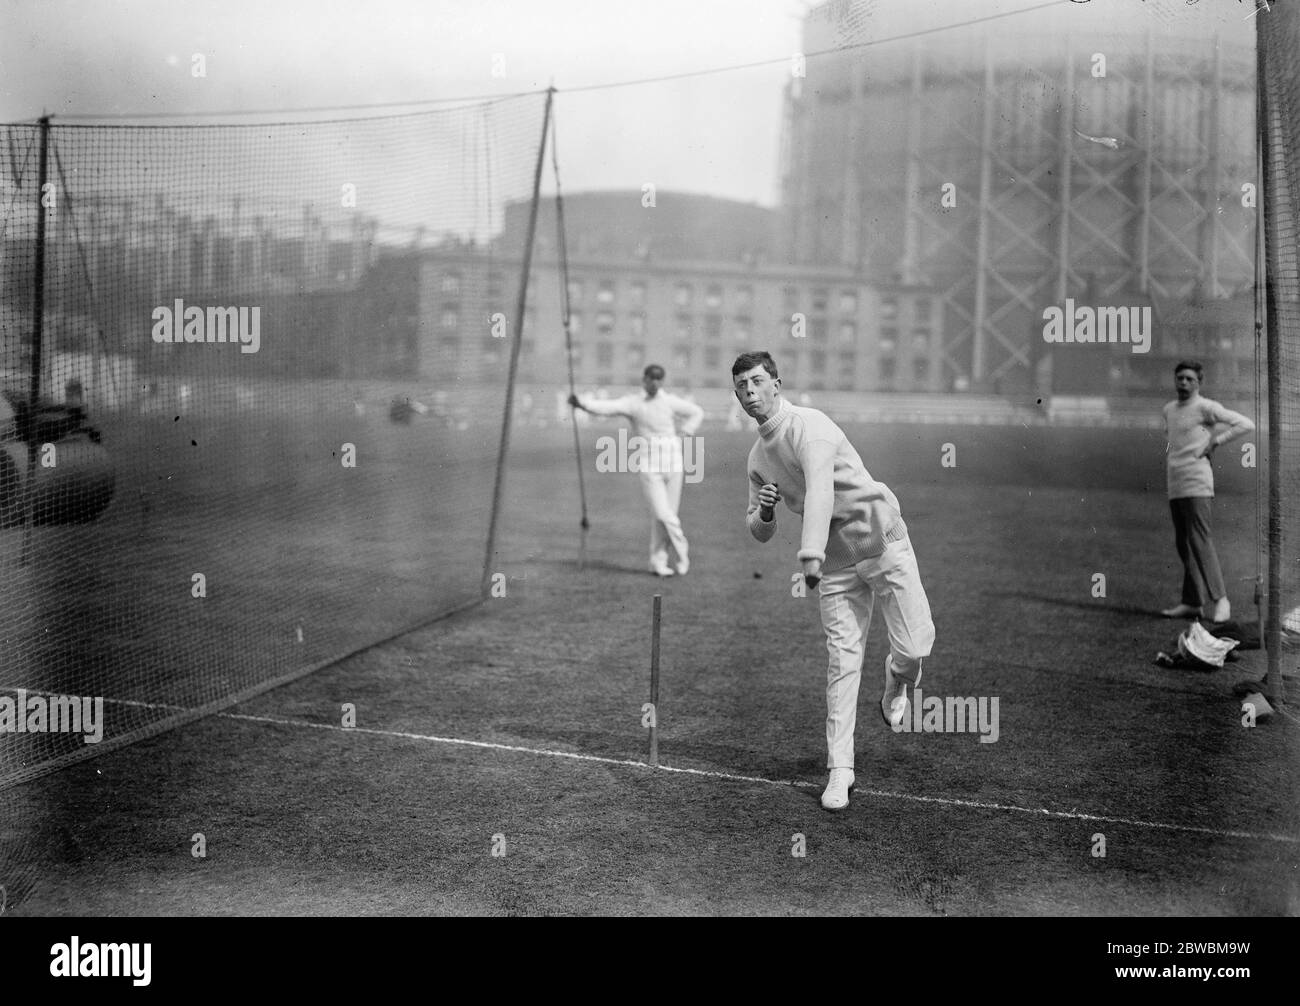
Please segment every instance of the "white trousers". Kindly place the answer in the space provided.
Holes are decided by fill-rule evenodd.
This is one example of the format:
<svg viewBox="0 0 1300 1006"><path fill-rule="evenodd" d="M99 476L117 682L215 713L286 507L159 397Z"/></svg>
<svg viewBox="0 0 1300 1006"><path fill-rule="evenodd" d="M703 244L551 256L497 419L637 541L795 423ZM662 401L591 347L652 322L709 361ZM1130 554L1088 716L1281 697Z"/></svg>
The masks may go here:
<svg viewBox="0 0 1300 1006"><path fill-rule="evenodd" d="M676 551L679 566L688 562L688 543L678 514L684 478L684 472L680 470L660 472L639 472L642 488L652 513L649 561L652 569L662 568L670 562L669 547Z"/></svg>
<svg viewBox="0 0 1300 1006"><path fill-rule="evenodd" d="M828 752L827 768L854 768L854 737L858 695L867 634L875 600L879 599L889 637L892 665L895 676L915 684L922 658L930 654L936 634L910 539L889 543L881 555L823 576L820 585L819 605L829 654L826 733ZM880 671L883 688L884 667Z"/></svg>

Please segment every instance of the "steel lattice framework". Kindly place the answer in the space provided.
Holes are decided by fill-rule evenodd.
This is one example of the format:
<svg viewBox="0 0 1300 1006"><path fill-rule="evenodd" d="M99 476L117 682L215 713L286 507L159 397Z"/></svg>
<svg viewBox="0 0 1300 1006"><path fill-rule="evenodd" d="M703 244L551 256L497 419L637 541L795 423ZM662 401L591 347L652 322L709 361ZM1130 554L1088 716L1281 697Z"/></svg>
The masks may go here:
<svg viewBox="0 0 1300 1006"><path fill-rule="evenodd" d="M796 261L851 265L867 277L935 288L946 306L943 359L949 376L994 383L1029 367L1043 307L1087 291L1101 301L1136 293L1165 304L1228 296L1252 283L1255 216L1242 187L1255 182L1253 55L1250 48L1207 38L1121 34L1113 27L1107 35L1060 34L1031 45L987 33L943 49L917 43L831 55L809 65L808 79L789 88L783 166L787 237Z"/></svg>

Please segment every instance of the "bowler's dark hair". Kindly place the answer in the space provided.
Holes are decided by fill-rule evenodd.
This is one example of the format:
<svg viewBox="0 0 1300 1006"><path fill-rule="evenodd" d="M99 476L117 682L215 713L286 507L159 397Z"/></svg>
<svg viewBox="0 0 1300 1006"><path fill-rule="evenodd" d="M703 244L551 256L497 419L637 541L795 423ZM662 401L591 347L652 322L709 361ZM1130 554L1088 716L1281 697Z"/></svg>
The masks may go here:
<svg viewBox="0 0 1300 1006"><path fill-rule="evenodd" d="M661 380L665 378L665 372L662 366L655 364L650 364L645 367L643 374L644 377Z"/></svg>
<svg viewBox="0 0 1300 1006"><path fill-rule="evenodd" d="M1195 372L1197 376L1198 382L1203 382L1203 367L1200 362L1193 360L1185 360L1178 363L1174 369L1175 377L1181 370L1191 370Z"/></svg>
<svg viewBox="0 0 1300 1006"><path fill-rule="evenodd" d="M731 372L733 379L738 375L761 365L771 378L775 379L779 377L777 367L772 356L766 351L745 352L737 357L731 368Z"/></svg>

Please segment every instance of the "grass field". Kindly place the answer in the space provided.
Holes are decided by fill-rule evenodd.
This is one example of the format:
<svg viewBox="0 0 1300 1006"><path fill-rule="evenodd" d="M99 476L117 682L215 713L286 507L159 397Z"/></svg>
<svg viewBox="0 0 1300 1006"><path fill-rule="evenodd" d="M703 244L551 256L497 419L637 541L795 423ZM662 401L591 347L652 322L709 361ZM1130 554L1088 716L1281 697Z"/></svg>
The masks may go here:
<svg viewBox="0 0 1300 1006"><path fill-rule="evenodd" d="M799 520L783 510L776 539L760 546L744 530L744 461L753 434L705 430L704 480L686 487L682 513L694 552L690 576L661 582L644 572L649 519L634 475L595 473L594 427L583 433L591 523L584 569L579 569L576 473L567 429L519 432L511 458L508 502L496 571L506 574L507 595L359 654L233 709L6 792L34 868L7 908L14 915L272 914L1125 914L1295 915L1300 909L1300 823L1294 772L1299 727L1292 711L1246 730L1233 684L1264 674L1261 650L1214 674L1164 670L1151 662L1181 628L1156 614L1175 599L1180 577L1162 484L1163 437L1152 432L924 426L850 426L868 468L901 497L939 635L922 684L927 695L999 697L999 740L982 745L977 734L891 734L875 712L885 643L879 623L869 639L857 735L858 787L846 813L823 812L825 651L814 598L791 596ZM1254 473L1240 469L1220 458L1216 535L1237 614L1249 616L1255 553ZM659 771L646 768L642 705L648 698L651 597L664 595ZM956 446L956 468L940 465L942 443ZM344 703L356 706L355 729L340 726ZM1094 573L1105 574L1106 596L1094 597ZM477 581L479 568L444 571Z"/></svg>

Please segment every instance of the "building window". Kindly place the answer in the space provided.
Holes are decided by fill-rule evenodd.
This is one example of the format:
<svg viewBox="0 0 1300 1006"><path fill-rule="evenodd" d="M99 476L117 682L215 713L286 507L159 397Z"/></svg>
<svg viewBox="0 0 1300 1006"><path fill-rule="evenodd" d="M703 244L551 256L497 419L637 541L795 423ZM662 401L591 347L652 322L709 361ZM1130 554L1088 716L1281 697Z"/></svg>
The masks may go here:
<svg viewBox="0 0 1300 1006"><path fill-rule="evenodd" d="M612 312L602 311L596 315L596 325L598 333L602 335L608 335L612 333L614 329L614 315Z"/></svg>
<svg viewBox="0 0 1300 1006"><path fill-rule="evenodd" d="M683 308L691 305L693 294L693 288L688 284L682 283L678 283L675 288L674 293L674 303L678 306Z"/></svg>
<svg viewBox="0 0 1300 1006"><path fill-rule="evenodd" d="M568 284L568 296L571 303L581 303L584 295L584 286L582 280L570 280Z"/></svg>
<svg viewBox="0 0 1300 1006"><path fill-rule="evenodd" d="M843 322L839 327L839 341L843 344L852 345L856 343L857 337L857 333L856 324L852 322Z"/></svg>
<svg viewBox="0 0 1300 1006"><path fill-rule="evenodd" d="M521 339L520 348L521 356L529 357L535 352L535 343L533 339L525 338Z"/></svg>
<svg viewBox="0 0 1300 1006"><path fill-rule="evenodd" d="M733 331L734 341L738 344L744 345L749 343L751 339L752 327L752 320L747 317L734 319L733 324Z"/></svg>
<svg viewBox="0 0 1300 1006"><path fill-rule="evenodd" d="M824 374L826 369L826 355L824 351L818 350L813 350L810 354L810 369L815 374Z"/></svg>
<svg viewBox="0 0 1300 1006"><path fill-rule="evenodd" d="M447 273L442 276L441 283L441 292L443 296L452 297L458 296L460 291L460 278L458 274L452 273Z"/></svg>
<svg viewBox="0 0 1300 1006"><path fill-rule="evenodd" d="M501 274L497 271L493 270L488 272L486 287L486 291L488 299L494 299L500 296L501 288Z"/></svg>
<svg viewBox="0 0 1300 1006"><path fill-rule="evenodd" d="M691 316L679 314L676 318L676 338L681 342L688 342L692 339L693 331L693 325Z"/></svg>
<svg viewBox="0 0 1300 1006"><path fill-rule="evenodd" d="M813 342L823 343L827 340L828 334L828 324L825 318L814 318L809 322L808 329L808 336Z"/></svg>
<svg viewBox="0 0 1300 1006"><path fill-rule="evenodd" d="M856 314L858 307L858 300L856 292L852 291L842 291L840 295L840 313L845 314Z"/></svg>
<svg viewBox="0 0 1300 1006"><path fill-rule="evenodd" d="M441 328L455 330L458 325L458 315L456 310L450 309L442 311L440 319Z"/></svg>
<svg viewBox="0 0 1300 1006"><path fill-rule="evenodd" d="M639 281L632 283L630 287L630 302L632 307L637 308L643 308L646 303L646 283Z"/></svg>
<svg viewBox="0 0 1300 1006"><path fill-rule="evenodd" d="M645 354L644 345L640 344L629 344L626 348L626 355L627 363L630 368L639 368L643 366Z"/></svg>
<svg viewBox="0 0 1300 1006"><path fill-rule="evenodd" d="M602 280L599 284L597 294L597 302L603 305L609 305L614 303L615 297L614 282L607 280Z"/></svg>
<svg viewBox="0 0 1300 1006"><path fill-rule="evenodd" d="M753 290L751 286L746 285L736 288L735 307L738 312L747 313L752 310L753 300Z"/></svg>
<svg viewBox="0 0 1300 1006"><path fill-rule="evenodd" d="M894 357L884 357L879 360L879 374L882 381L888 383L892 383L895 377L896 371L896 361Z"/></svg>
<svg viewBox="0 0 1300 1006"><path fill-rule="evenodd" d="M798 311L799 303L799 291L797 287L791 286L785 286L783 292L783 298L784 310L787 315Z"/></svg>
<svg viewBox="0 0 1300 1006"><path fill-rule="evenodd" d="M689 368L690 364L691 354L689 345L678 344L674 347L673 354L673 367L679 370L684 370Z"/></svg>
<svg viewBox="0 0 1300 1006"><path fill-rule="evenodd" d="M918 328L913 330L912 334L914 350L919 353L923 353L928 351L930 344L930 332L928 329Z"/></svg>
<svg viewBox="0 0 1300 1006"><path fill-rule="evenodd" d="M812 312L819 314L827 312L828 298L828 293L826 289L820 288L815 288L812 292Z"/></svg>
<svg viewBox="0 0 1300 1006"><path fill-rule="evenodd" d="M897 319L898 315L898 301L896 296L891 295L882 298L880 304L880 315L882 319L890 321Z"/></svg>
<svg viewBox="0 0 1300 1006"><path fill-rule="evenodd" d="M839 367L841 371L851 376L856 369L857 359L855 353L847 352L841 352L839 355Z"/></svg>
<svg viewBox="0 0 1300 1006"><path fill-rule="evenodd" d="M914 377L917 382L924 382L928 381L930 369L930 360L926 357L918 357L913 360Z"/></svg>
<svg viewBox="0 0 1300 1006"><path fill-rule="evenodd" d="M442 348L446 350L448 354L455 355L459 353L460 347L460 341L459 336L444 336L440 341Z"/></svg>
<svg viewBox="0 0 1300 1006"><path fill-rule="evenodd" d="M646 330L646 316L640 313L629 315L629 330L632 336L638 338L643 338Z"/></svg>
<svg viewBox="0 0 1300 1006"><path fill-rule="evenodd" d="M891 353L896 349L898 333L896 329L891 327L881 329L879 341L879 348L881 353Z"/></svg>
<svg viewBox="0 0 1300 1006"><path fill-rule="evenodd" d="M613 347L610 343L601 342L596 344L596 365L601 368L611 368L613 365Z"/></svg>
<svg viewBox="0 0 1300 1006"><path fill-rule="evenodd" d="M721 338L722 332L722 318L718 315L708 315L705 319L705 336L709 339L717 339Z"/></svg>
<svg viewBox="0 0 1300 1006"><path fill-rule="evenodd" d="M705 299L706 307L712 310L720 309L722 302L722 290L720 285L712 284L707 289Z"/></svg>
<svg viewBox="0 0 1300 1006"><path fill-rule="evenodd" d="M919 297L915 300L913 308L915 320L919 323L928 323L931 321L932 309L932 303L930 298L926 297Z"/></svg>
<svg viewBox="0 0 1300 1006"><path fill-rule="evenodd" d="M570 333L574 336L578 335L582 332L583 324L583 317L581 312L571 312L569 326Z"/></svg>
<svg viewBox="0 0 1300 1006"><path fill-rule="evenodd" d="M720 365L720 351L718 347L714 346L707 346L704 351L704 365L711 371L718 369Z"/></svg>

